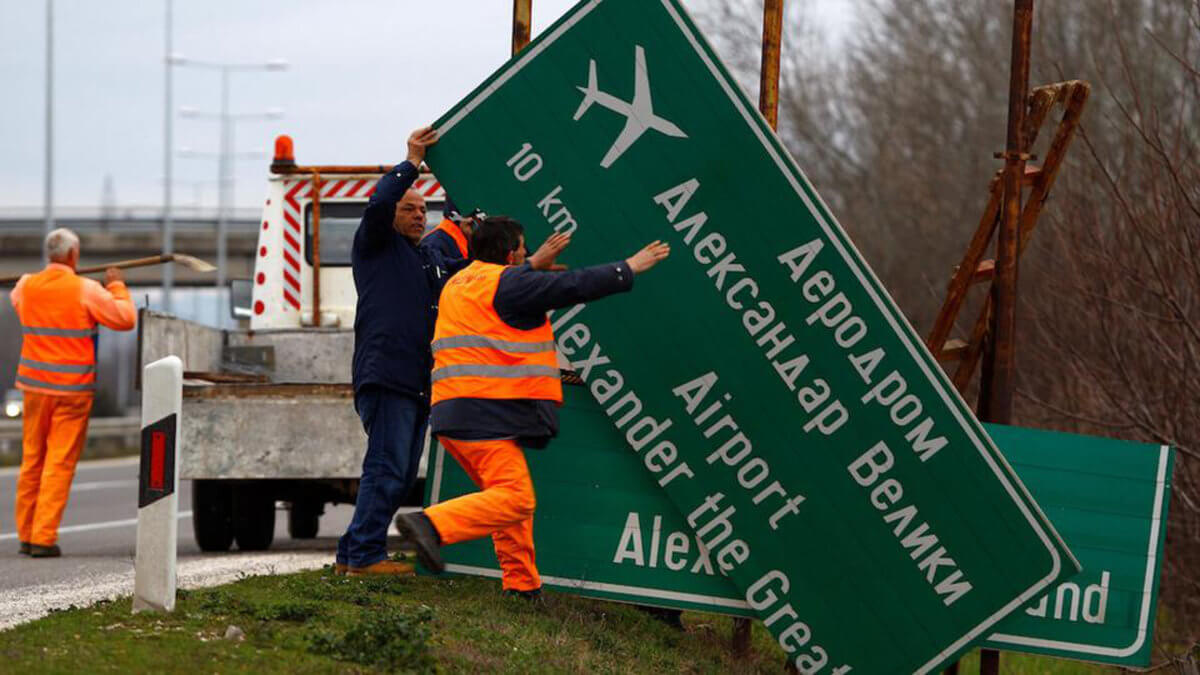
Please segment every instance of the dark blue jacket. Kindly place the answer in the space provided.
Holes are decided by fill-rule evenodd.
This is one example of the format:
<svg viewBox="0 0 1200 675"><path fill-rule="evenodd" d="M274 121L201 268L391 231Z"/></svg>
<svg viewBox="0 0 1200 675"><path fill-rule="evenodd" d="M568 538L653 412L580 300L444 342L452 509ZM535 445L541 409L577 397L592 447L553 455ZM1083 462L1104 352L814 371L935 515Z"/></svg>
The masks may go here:
<svg viewBox="0 0 1200 675"><path fill-rule="evenodd" d="M630 290L633 284L633 275L625 260L576 270L557 272L534 271L528 264L509 268L502 273L492 305L502 320L514 328L528 330L541 326L549 310L568 307ZM558 432L557 405L550 401L527 399L502 400L490 399L458 398L439 402L431 409L432 432L455 439L472 440L515 438L523 447L544 448Z"/></svg>
<svg viewBox="0 0 1200 675"><path fill-rule="evenodd" d="M428 401L432 360L430 349L436 315L438 295L449 274L466 265L449 263L436 250L417 246L395 230L393 224L396 205L418 176L418 169L406 160L381 178L366 208L354 238L351 257L357 300L352 380L355 392L368 385L377 386Z"/></svg>

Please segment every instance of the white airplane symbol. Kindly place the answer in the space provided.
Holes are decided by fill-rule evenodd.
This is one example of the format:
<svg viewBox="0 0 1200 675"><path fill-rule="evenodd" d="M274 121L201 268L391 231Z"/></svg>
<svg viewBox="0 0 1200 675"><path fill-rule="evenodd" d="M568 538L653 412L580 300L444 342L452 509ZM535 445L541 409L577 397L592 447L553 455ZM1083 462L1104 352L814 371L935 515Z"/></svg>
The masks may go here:
<svg viewBox="0 0 1200 675"><path fill-rule="evenodd" d="M577 122L594 102L604 107L627 117L625 126L600 163L601 167L608 168L649 128L668 136L682 138L688 137L679 127L667 120L657 116L653 112L643 46L635 45L635 90L633 102L627 102L597 88L596 60L590 59L588 85L576 87L585 95L573 118Z"/></svg>

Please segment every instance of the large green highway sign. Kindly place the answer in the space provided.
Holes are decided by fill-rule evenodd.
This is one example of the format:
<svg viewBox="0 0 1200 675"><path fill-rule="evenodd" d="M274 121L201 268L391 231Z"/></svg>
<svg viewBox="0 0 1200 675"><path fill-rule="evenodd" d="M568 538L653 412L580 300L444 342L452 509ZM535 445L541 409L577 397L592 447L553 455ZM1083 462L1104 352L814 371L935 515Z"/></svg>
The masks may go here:
<svg viewBox="0 0 1200 675"><path fill-rule="evenodd" d="M582 2L435 124L443 136L426 158L459 205L515 216L535 243L554 230L574 234L567 264L622 259L653 238L672 243L673 257L636 283L633 294L563 311L554 319L557 340L606 416L703 545L712 567L726 575L803 672L929 672L958 655L1004 617L1079 569L1076 561L769 127L765 124L675 0L590 0Z"/></svg>
<svg viewBox="0 0 1200 675"><path fill-rule="evenodd" d="M1045 653L1062 657L1136 667L1149 665L1174 455L1170 447L1053 432L989 425L987 430L1081 560L1083 572L1055 586L1000 622L984 644L999 649ZM599 598L753 617L742 593L716 569L690 526L612 427L602 408L580 387L568 387L562 413L563 433L550 451L527 454L540 502L535 522L539 566L547 586ZM467 476L439 446L431 457L427 497L435 503L476 489ZM445 551L449 569L455 573L500 577L490 542L482 540L450 546Z"/></svg>

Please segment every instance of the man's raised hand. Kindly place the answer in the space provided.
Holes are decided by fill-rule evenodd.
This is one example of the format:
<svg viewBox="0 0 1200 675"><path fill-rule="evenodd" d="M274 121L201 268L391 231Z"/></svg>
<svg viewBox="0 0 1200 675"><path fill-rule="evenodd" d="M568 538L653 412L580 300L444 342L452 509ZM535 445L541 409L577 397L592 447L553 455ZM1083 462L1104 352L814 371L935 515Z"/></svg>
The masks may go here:
<svg viewBox="0 0 1200 675"><path fill-rule="evenodd" d="M527 261L533 269L558 271L566 269L565 266L555 264L557 256L569 245L571 238L569 234L561 233L554 233L544 241L542 245L529 257Z"/></svg>
<svg viewBox="0 0 1200 675"><path fill-rule="evenodd" d="M655 266L658 262L668 257L670 250L669 244L656 240L645 247L626 260L627 263L634 274L639 274L648 270Z"/></svg>
<svg viewBox="0 0 1200 675"><path fill-rule="evenodd" d="M426 126L415 130L409 137L407 141L407 159L415 167L419 168L421 163L424 159L427 148L438 140L438 132L430 126Z"/></svg>

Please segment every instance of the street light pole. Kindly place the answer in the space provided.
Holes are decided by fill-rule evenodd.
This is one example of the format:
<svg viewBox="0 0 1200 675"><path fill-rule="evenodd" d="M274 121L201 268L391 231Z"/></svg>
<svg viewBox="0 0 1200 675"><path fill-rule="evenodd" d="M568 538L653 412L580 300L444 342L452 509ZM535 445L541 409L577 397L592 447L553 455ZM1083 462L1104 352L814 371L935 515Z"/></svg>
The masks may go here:
<svg viewBox="0 0 1200 675"><path fill-rule="evenodd" d="M189 59L173 53L169 58L172 64L220 71L221 81L220 108L216 114L201 113L191 108L181 108L181 113L188 117L199 117L216 118L219 123L218 199L217 220L217 266L216 287L221 290L227 282L227 231L232 203L234 150L233 143L233 124L235 120L262 117L269 119L277 118L280 113L269 111L265 114L235 115L230 112L230 76L233 71L271 71L286 70L288 63L280 58L263 63L225 63ZM219 312L224 306L224 294L219 294Z"/></svg>
<svg viewBox="0 0 1200 675"><path fill-rule="evenodd" d="M219 177L217 227L217 272L216 285L218 289L224 288L227 276L227 214L229 193L231 153L230 140L231 119L229 109L229 83L230 67L221 67L221 86L219 143L220 157L218 164Z"/></svg>
<svg viewBox="0 0 1200 675"><path fill-rule="evenodd" d="M53 174L53 0L47 0L46 7L46 51L45 55L46 73L45 106L44 208L44 238L54 229ZM49 262L45 258L46 253L43 249L43 262Z"/></svg>
<svg viewBox="0 0 1200 675"><path fill-rule="evenodd" d="M173 145L172 129L173 117L172 52L173 22L172 18L173 0L166 0L165 25L164 84L164 143L163 148L164 176L162 228L162 255L169 255L173 253L174 232L172 195L173 179L172 151ZM171 312L174 276L172 265L166 265L162 267L163 305L165 311Z"/></svg>

